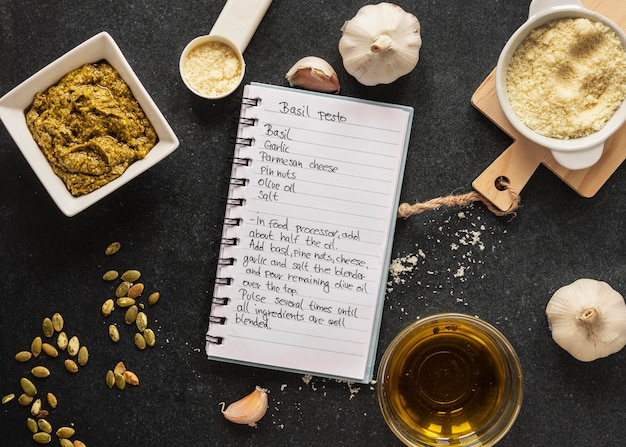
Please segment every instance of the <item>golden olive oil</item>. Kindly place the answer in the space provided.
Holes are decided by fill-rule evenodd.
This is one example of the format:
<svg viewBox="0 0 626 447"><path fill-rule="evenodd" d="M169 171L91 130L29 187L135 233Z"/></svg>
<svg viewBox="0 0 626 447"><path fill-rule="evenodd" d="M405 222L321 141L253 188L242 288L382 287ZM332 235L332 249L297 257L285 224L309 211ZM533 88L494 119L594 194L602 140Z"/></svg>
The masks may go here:
<svg viewBox="0 0 626 447"><path fill-rule="evenodd" d="M494 344L482 333L469 326L444 323L437 325L429 325L409 335L396 347L396 351L388 360L385 391L391 406L408 431L414 431L436 443L436 439L460 440L469 439L497 413L506 386L505 367Z"/></svg>

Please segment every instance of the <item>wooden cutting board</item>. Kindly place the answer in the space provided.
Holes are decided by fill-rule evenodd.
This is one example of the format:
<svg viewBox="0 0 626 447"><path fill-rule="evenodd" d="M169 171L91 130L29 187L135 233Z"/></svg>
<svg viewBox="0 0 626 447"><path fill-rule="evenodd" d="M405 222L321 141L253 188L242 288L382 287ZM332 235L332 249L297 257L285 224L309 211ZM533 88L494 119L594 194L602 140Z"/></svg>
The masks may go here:
<svg viewBox="0 0 626 447"><path fill-rule="evenodd" d="M488 199L500 210L507 211L513 205L510 193L499 190L496 186L496 180L501 177L505 177L514 191L520 192L541 163L547 167L583 197L593 197L622 163L626 158L626 125L622 126L606 143L602 157L596 164L589 168L574 171L564 168L557 163L548 150L533 143L514 130L508 121L499 105L496 95L495 68L472 96L472 104L506 133L512 137L514 141L492 164L475 179L472 185L474 189ZM584 6L605 16L617 23L622 29L626 30L626 2L622 0L583 0Z"/></svg>

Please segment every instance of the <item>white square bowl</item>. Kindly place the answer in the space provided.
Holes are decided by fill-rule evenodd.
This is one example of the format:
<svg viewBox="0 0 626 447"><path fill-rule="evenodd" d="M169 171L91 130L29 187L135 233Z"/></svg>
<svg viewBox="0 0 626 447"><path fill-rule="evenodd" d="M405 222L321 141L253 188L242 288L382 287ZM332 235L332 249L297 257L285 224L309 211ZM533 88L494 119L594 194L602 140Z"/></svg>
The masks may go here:
<svg viewBox="0 0 626 447"><path fill-rule="evenodd" d="M101 32L71 50L42 69L0 98L0 119L41 182L60 210L68 217L74 216L139 175L173 152L179 146L179 141L168 123L135 74L112 37L106 32ZM130 88L134 96L155 128L159 141L148 153L145 158L132 163L120 177L85 195L77 197L72 196L61 179L54 173L49 163L31 135L26 123L25 111L33 101L35 94L45 90L56 83L67 73L88 63L94 63L105 59L120 75Z"/></svg>

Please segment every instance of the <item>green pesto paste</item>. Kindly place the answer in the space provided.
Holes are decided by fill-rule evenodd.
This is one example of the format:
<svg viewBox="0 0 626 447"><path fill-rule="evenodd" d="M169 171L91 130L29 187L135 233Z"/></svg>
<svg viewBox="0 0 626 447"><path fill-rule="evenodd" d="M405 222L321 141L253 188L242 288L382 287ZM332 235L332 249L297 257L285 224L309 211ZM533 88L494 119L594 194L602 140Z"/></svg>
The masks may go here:
<svg viewBox="0 0 626 447"><path fill-rule="evenodd" d="M46 157L56 175L61 178L72 195L79 196L90 193L120 176L135 161L144 158L157 142L156 132L129 88L114 68L105 62L85 65L68 73L58 83L35 95L34 101L26 112L27 125L34 139Z"/></svg>

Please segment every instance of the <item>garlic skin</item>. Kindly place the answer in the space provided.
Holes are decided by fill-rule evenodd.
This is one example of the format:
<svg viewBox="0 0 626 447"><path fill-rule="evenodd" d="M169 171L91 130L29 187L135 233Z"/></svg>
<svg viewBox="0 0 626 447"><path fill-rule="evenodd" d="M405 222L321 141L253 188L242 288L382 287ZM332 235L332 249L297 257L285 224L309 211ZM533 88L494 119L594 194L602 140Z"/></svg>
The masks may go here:
<svg viewBox="0 0 626 447"><path fill-rule="evenodd" d="M398 5L384 2L374 5L367 5L362 7L353 18L345 22L342 28L342 36L339 42L339 51L343 59L344 68L362 84L368 86L390 83L412 71L417 64L422 43L420 32L420 24L416 16L405 11Z"/></svg>
<svg viewBox="0 0 626 447"><path fill-rule="evenodd" d="M255 389L252 393L237 401L232 403L224 410L225 402L219 403L222 407L221 411L225 418L230 421L239 424L246 424L252 427L256 427L257 423L265 414L268 408L268 390L257 385Z"/></svg>
<svg viewBox="0 0 626 447"><path fill-rule="evenodd" d="M578 360L588 362L608 356L621 350L626 344L626 304L621 294L616 291L606 282L583 278L557 290L550 300L546 308L546 313L554 341Z"/></svg>
<svg viewBox="0 0 626 447"><path fill-rule="evenodd" d="M340 85L338 77L332 66L324 59L314 56L308 56L297 61L287 73L285 77L289 82L290 86L297 87L320 92L331 93L338 93L340 90Z"/></svg>

